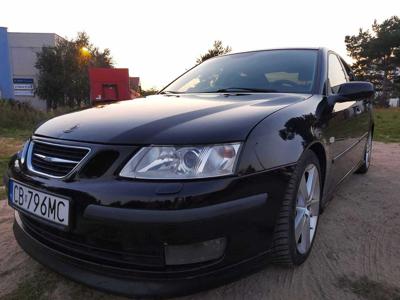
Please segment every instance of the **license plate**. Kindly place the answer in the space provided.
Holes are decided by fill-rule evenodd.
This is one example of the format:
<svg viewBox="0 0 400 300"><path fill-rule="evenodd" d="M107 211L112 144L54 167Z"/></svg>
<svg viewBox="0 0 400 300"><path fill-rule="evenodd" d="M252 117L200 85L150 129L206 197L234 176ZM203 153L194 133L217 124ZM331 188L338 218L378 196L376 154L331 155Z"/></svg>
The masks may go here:
<svg viewBox="0 0 400 300"><path fill-rule="evenodd" d="M17 209L21 210L27 213L60 225L69 226L69 205L70 203L68 199L63 198L37 190L13 180L10 180L9 185L9 197L10 205Z"/></svg>

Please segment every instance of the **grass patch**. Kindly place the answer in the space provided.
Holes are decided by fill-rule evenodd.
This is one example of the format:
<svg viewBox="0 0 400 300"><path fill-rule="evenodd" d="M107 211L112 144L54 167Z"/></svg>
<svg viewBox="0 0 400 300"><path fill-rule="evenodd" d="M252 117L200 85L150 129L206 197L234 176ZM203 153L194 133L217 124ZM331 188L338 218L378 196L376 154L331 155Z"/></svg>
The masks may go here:
<svg viewBox="0 0 400 300"><path fill-rule="evenodd" d="M23 145L24 139L18 138L2 137L0 134L0 171L1 177L4 175L8 166L8 162L9 162L11 156L21 149ZM6 193L5 188L3 184L2 178L0 178L0 200L2 200L6 198Z"/></svg>
<svg viewBox="0 0 400 300"><path fill-rule="evenodd" d="M0 137L11 138L17 138L21 140L25 140L32 135L33 131L35 127L33 127L29 129L25 129L7 128L0 128ZM2 147L3 145L0 144Z"/></svg>
<svg viewBox="0 0 400 300"><path fill-rule="evenodd" d="M62 108L48 112L40 111L33 108L28 104L10 100L0 100L0 137L9 137L25 139L30 136L37 127L49 119L63 114L79 110L81 109Z"/></svg>
<svg viewBox="0 0 400 300"><path fill-rule="evenodd" d="M49 272L41 268L39 271L34 273L34 276L30 276L25 278L18 284L17 288L10 293L1 298L3 300L18 300L22 299L27 300L33 300L48 299L49 293L56 287L57 281L55 274Z"/></svg>
<svg viewBox="0 0 400 300"><path fill-rule="evenodd" d="M3 184L3 175L4 175L7 168L7 166L8 160L2 159L0 159L0 170L1 174L0 179L0 201L3 200L7 199L7 195L5 186Z"/></svg>
<svg viewBox="0 0 400 300"><path fill-rule="evenodd" d="M400 142L400 108L390 108L388 109L374 109L375 123L374 140L385 142Z"/></svg>
<svg viewBox="0 0 400 300"><path fill-rule="evenodd" d="M349 290L355 294L365 299L370 300L380 299L381 300L400 300L400 288L389 285L387 283L374 281L365 276L359 277L358 278L353 276L350 277L344 276L338 279L338 286L343 289Z"/></svg>
<svg viewBox="0 0 400 300"><path fill-rule="evenodd" d="M5 199L7 198L7 194L6 191L5 186L1 185L0 188L0 201Z"/></svg>
<svg viewBox="0 0 400 300"><path fill-rule="evenodd" d="M51 115L51 114L33 109L30 105L14 101L6 100L0 100L0 136L7 137L24 137L29 136L36 127L41 123L48 119Z"/></svg>

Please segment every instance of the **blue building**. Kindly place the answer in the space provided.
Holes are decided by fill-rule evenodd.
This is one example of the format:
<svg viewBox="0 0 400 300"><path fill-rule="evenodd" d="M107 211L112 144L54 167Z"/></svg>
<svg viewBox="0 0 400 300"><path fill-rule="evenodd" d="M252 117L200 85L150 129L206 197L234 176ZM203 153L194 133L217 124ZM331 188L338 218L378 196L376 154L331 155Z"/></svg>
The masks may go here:
<svg viewBox="0 0 400 300"><path fill-rule="evenodd" d="M37 85L38 72L35 66L37 57L36 53L41 51L43 46L55 46L62 38L54 33L34 33L8 32L6 27L0 27L0 98L13 99L23 102L28 102L34 107L40 109L45 109L46 105L44 100L40 99L35 93L35 89Z"/></svg>
<svg viewBox="0 0 400 300"><path fill-rule="evenodd" d="M7 28L0 27L0 98L14 98L13 88L12 81L12 75L11 70L9 48Z"/></svg>

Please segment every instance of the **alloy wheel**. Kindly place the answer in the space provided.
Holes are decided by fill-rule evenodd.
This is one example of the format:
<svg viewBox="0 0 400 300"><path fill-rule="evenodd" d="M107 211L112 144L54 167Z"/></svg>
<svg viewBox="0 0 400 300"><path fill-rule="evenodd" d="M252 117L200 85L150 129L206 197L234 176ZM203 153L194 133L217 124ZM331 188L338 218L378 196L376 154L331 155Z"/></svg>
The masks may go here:
<svg viewBox="0 0 400 300"><path fill-rule="evenodd" d="M320 193L321 189L320 184L320 178L318 168L313 164L309 164L303 173L298 190L296 202L296 212L294 224L295 239L298 252L304 254L308 252L312 244L316 230L319 215L320 203Z"/></svg>

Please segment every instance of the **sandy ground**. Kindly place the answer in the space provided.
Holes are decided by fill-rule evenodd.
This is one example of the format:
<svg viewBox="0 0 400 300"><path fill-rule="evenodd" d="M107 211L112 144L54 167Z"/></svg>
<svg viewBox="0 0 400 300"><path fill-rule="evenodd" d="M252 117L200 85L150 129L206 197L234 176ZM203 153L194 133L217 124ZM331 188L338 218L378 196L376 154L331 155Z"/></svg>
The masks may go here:
<svg viewBox="0 0 400 300"><path fill-rule="evenodd" d="M373 162L368 175L353 175L341 186L332 202L321 217L319 229L312 253L306 263L296 269L287 269L274 266L269 266L264 270L233 283L208 291L179 299L357 299L400 299L400 144L392 144L374 143ZM6 201L0 201L0 299L123 299L101 293L67 280L39 265L21 250L14 239L11 228L12 224L12 210L6 205Z"/></svg>

